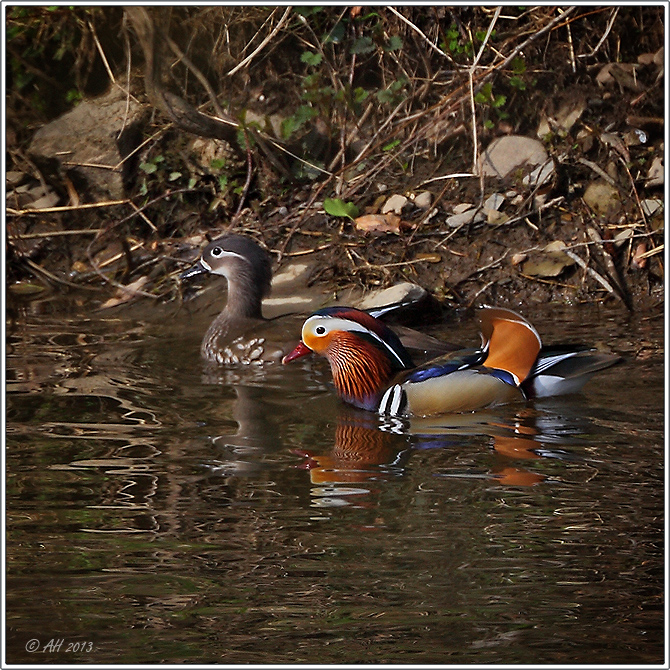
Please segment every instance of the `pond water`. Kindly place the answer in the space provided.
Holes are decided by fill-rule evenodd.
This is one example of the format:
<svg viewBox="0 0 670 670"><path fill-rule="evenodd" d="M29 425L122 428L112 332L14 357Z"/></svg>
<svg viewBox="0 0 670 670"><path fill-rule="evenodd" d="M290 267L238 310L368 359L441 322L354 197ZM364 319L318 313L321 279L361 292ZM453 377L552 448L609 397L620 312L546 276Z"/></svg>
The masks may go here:
<svg viewBox="0 0 670 670"><path fill-rule="evenodd" d="M385 425L373 415L342 407L330 387L330 373L322 359L271 368L205 372L198 353L199 330L181 313L134 317L95 311L75 301L35 302L12 309L6 332L6 662L11 663L162 663L625 664L664 663L664 326L662 314L646 318L603 308L542 306L525 311L548 344L564 341L602 343L624 356L626 362L602 373L579 395L408 425ZM466 346L476 341L472 320L441 334Z"/></svg>

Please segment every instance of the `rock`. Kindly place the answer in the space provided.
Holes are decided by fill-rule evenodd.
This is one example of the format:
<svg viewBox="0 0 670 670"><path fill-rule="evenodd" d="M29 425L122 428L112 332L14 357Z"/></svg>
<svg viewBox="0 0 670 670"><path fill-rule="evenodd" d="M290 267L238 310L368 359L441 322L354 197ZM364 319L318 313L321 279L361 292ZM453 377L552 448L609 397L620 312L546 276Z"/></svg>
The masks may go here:
<svg viewBox="0 0 670 670"><path fill-rule="evenodd" d="M431 206L432 202L432 193L429 191L423 191L417 195L414 199L414 204L421 209L427 209Z"/></svg>
<svg viewBox="0 0 670 670"><path fill-rule="evenodd" d="M557 132L561 136L565 137L586 109L586 97L577 93L575 94L567 94L555 113L547 114L543 112L537 131L538 138L542 139L553 132Z"/></svg>
<svg viewBox="0 0 670 670"><path fill-rule="evenodd" d="M583 200L595 214L610 219L614 218L621 208L621 200L619 192L614 186L603 180L598 180L589 184L584 193Z"/></svg>
<svg viewBox="0 0 670 670"><path fill-rule="evenodd" d="M484 210L488 211L489 210L499 210L505 200L505 196L499 193L492 193L486 200L483 205Z"/></svg>
<svg viewBox="0 0 670 670"><path fill-rule="evenodd" d="M288 263L273 275L271 296L263 299L263 312L266 317L271 318L290 312L303 313L308 313L323 306L326 296L324 291L317 286L310 287L308 281L310 276L314 269L314 262L299 260Z"/></svg>
<svg viewBox="0 0 670 670"><path fill-rule="evenodd" d="M414 304L426 298L429 294L422 286L408 282L403 282L385 289L377 290L370 293L363 298L359 305L359 309L370 309L398 303L409 304Z"/></svg>
<svg viewBox="0 0 670 670"><path fill-rule="evenodd" d="M542 143L532 138L511 135L496 138L479 157L478 162L479 171L484 176L490 176L504 179L512 175L519 170L526 172L540 165L540 170L531 182L534 185L541 184L540 178L546 181L554 172L553 162L549 157Z"/></svg>
<svg viewBox="0 0 670 670"><path fill-rule="evenodd" d="M659 199L643 199L640 204L645 216L651 217L658 212L662 211L663 207L663 201Z"/></svg>
<svg viewBox="0 0 670 670"><path fill-rule="evenodd" d="M397 214L401 214L403 207L408 203L408 198L404 196L399 194L395 194L388 199L383 206L381 212L382 214L386 214L390 212Z"/></svg>
<svg viewBox="0 0 670 670"><path fill-rule="evenodd" d="M446 220L447 225L456 228L466 224L471 223L474 219L477 213L477 209L472 208L464 212L459 213L449 216Z"/></svg>
<svg viewBox="0 0 670 670"><path fill-rule="evenodd" d="M470 210L474 208L474 205L470 203L459 203L453 207L453 213L456 214L461 214Z"/></svg>
<svg viewBox="0 0 670 670"><path fill-rule="evenodd" d="M664 58L664 47L662 47L654 54L654 58L653 60L654 64L660 67L664 66L665 59Z"/></svg>
<svg viewBox="0 0 670 670"><path fill-rule="evenodd" d="M66 174L80 194L87 193L87 199L93 201L122 199L124 195L124 185L133 174L137 163L137 156L123 162L137 147L141 139L141 125L144 113L143 107L132 98L128 99L122 91L114 87L108 93L95 99L83 101L70 111L39 129L33 138L28 150L31 157L45 174L57 174L60 181Z"/></svg>
<svg viewBox="0 0 670 670"><path fill-rule="evenodd" d="M641 91L643 87L637 76L636 71L640 67L638 64L628 63L611 62L603 66L596 76L597 83L604 86L611 85L617 83L623 88L627 88L632 91L636 92Z"/></svg>
<svg viewBox="0 0 670 670"><path fill-rule="evenodd" d="M645 185L648 187L655 186L662 186L664 183L664 171L663 158L657 155L653 160L647 175L647 180Z"/></svg>
<svg viewBox="0 0 670 670"><path fill-rule="evenodd" d="M302 286L306 285L309 274L312 270L312 264L305 262L292 262L280 271L274 274L272 282L273 290L288 285L292 285L296 290L300 283Z"/></svg>
<svg viewBox="0 0 670 670"><path fill-rule="evenodd" d="M26 176L24 172L20 171L6 171L5 176L7 186L17 186L23 181Z"/></svg>
<svg viewBox="0 0 670 670"><path fill-rule="evenodd" d="M538 166L523 178L522 182L524 185L534 187L543 185L551 179L555 171L553 161L550 161L542 165Z"/></svg>
<svg viewBox="0 0 670 670"><path fill-rule="evenodd" d="M8 207L19 209L45 209L57 205L59 200L57 193L47 185L43 186L39 185L24 184L19 186L12 190L7 192L6 201Z"/></svg>
<svg viewBox="0 0 670 670"><path fill-rule="evenodd" d="M49 189L45 194L31 202L27 203L25 206L26 209L36 209L34 210L47 209L56 206L59 201L59 196L53 191Z"/></svg>

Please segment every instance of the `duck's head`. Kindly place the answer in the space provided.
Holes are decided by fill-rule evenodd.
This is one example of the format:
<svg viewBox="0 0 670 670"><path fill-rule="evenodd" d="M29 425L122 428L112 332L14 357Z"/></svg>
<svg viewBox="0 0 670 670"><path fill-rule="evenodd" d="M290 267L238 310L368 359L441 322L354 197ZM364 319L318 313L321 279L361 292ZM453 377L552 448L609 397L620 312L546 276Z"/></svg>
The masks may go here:
<svg viewBox="0 0 670 670"><path fill-rule="evenodd" d="M375 409L382 394L397 372L414 367L412 360L395 333L384 324L364 311L347 307L330 307L315 312L303 324L301 341L291 353L284 357L283 362L287 363L313 352L326 357L330 363L334 384L339 396L346 402L364 409Z"/></svg>
<svg viewBox="0 0 670 670"><path fill-rule="evenodd" d="M228 309L253 317L261 316L261 300L270 292L272 273L270 256L260 245L250 238L240 235L227 235L213 241L205 247L199 260L190 268L179 276L182 281L207 273L224 276L228 283Z"/></svg>

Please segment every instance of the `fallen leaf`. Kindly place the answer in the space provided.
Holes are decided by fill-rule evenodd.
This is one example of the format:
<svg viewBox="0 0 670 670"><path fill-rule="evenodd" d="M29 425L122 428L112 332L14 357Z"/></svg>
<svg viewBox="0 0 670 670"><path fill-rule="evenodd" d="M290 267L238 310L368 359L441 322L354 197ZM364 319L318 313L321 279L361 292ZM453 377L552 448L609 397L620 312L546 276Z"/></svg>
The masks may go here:
<svg viewBox="0 0 670 670"><path fill-rule="evenodd" d="M535 255L523 263L521 270L524 274L531 276L546 277L555 277L562 273L565 268L575 264L574 260L564 253L566 246L564 242L560 240L556 240L546 245L540 253Z"/></svg>
<svg viewBox="0 0 670 670"><path fill-rule="evenodd" d="M390 212L385 214L371 214L358 217L355 220L356 229L365 232L386 232L398 234L400 231L400 217Z"/></svg>
<svg viewBox="0 0 670 670"><path fill-rule="evenodd" d="M631 259L631 267L634 269L643 269L646 265L647 259L646 255L647 247L646 242L641 241L636 247Z"/></svg>
<svg viewBox="0 0 670 670"><path fill-rule="evenodd" d="M508 221L509 221L510 217L506 214L493 209L484 210L487 218L487 223L490 225L502 225Z"/></svg>
<svg viewBox="0 0 670 670"><path fill-rule="evenodd" d="M101 305L99 309L107 309L127 302L136 297L135 291L139 290L148 281L148 277L143 276L124 287L119 288L114 296Z"/></svg>
<svg viewBox="0 0 670 670"><path fill-rule="evenodd" d="M630 161L630 154L623 140L617 135L613 133L603 132L600 137L601 141L605 144L611 146L615 150L628 162Z"/></svg>
<svg viewBox="0 0 670 670"><path fill-rule="evenodd" d="M8 285L7 287L10 292L16 295L33 295L45 291L45 287L28 281L20 281Z"/></svg>
<svg viewBox="0 0 670 670"><path fill-rule="evenodd" d="M420 253L416 255L416 260L422 260L431 263L442 263L442 258L439 254L435 253Z"/></svg>

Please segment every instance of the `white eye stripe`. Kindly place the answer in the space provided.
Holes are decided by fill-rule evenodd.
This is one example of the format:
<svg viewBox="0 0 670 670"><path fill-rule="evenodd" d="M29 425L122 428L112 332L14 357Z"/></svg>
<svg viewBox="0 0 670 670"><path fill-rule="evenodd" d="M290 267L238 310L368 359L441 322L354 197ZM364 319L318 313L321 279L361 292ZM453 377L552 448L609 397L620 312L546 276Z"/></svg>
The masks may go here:
<svg viewBox="0 0 670 670"><path fill-rule="evenodd" d="M220 252L218 255L210 254L218 259L225 257L232 257L239 258L243 260L248 261L248 260L245 256L235 252L221 249L222 248L218 248Z"/></svg>
<svg viewBox="0 0 670 670"><path fill-rule="evenodd" d="M310 332L320 337L322 337L330 332L339 330L344 331L365 333L373 338L377 341L397 360L401 367L406 367L405 363L399 354L385 341L377 334L364 326L352 320L338 318L327 315L313 315L306 320L303 326L303 340ZM321 329L322 327L324 332L316 332ZM318 323L320 322L327 321L327 323Z"/></svg>
<svg viewBox="0 0 670 670"><path fill-rule="evenodd" d="M208 255L212 256L218 263L226 258L236 258L241 260L250 265L250 260L243 255L230 251L221 249L220 247L215 247L220 251L220 255L214 255L211 251ZM206 270L214 274L220 274L227 276L225 273L225 265L221 268L214 269L212 263L205 260L205 256L203 255L200 260L200 262Z"/></svg>

